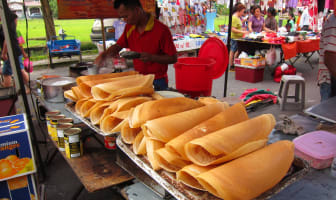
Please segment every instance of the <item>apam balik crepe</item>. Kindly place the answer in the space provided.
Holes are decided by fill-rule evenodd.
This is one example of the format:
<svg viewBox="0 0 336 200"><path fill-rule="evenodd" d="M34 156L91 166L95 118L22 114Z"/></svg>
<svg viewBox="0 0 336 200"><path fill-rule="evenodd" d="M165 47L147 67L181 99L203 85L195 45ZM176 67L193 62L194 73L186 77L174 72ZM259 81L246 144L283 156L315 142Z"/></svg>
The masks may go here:
<svg viewBox="0 0 336 200"><path fill-rule="evenodd" d="M81 106L87 101L91 99L92 98L83 98L79 100L78 100L75 105L75 109L76 113L80 115L81 113Z"/></svg>
<svg viewBox="0 0 336 200"><path fill-rule="evenodd" d="M146 102L136 107L135 108L133 112L130 116L130 121L129 121L131 129L132 128L137 128L139 127L147 121L169 115L189 110L203 106L205 105L193 99L182 97L178 97L176 98L169 98Z"/></svg>
<svg viewBox="0 0 336 200"><path fill-rule="evenodd" d="M271 132L274 127L275 123L275 117L271 114L264 114L259 116L242 122L219 130L202 137L193 140L189 142L185 145L185 152L189 160L190 160L195 164L202 166L206 166L215 164L219 164L224 162L229 161L244 155L261 148L265 146L268 140L268 136Z"/></svg>
<svg viewBox="0 0 336 200"><path fill-rule="evenodd" d="M90 113L90 120L92 124L96 125L100 123L100 120L103 115L105 109L109 107L113 102L111 101L112 102L107 102L102 104L98 106L93 109L92 110Z"/></svg>
<svg viewBox="0 0 336 200"><path fill-rule="evenodd" d="M85 97L81 92L78 86L75 86L71 88L72 91L75 96L76 96L77 100L80 100L84 98L88 98L89 97Z"/></svg>
<svg viewBox="0 0 336 200"><path fill-rule="evenodd" d="M154 92L153 83L154 79L154 75L150 74L151 75L144 75L135 77L131 79L126 79L115 81L109 83L105 83L96 85L91 88L91 92L94 99L99 100L103 100L108 101L118 99L125 97L135 96L140 95L149 95L153 93Z"/></svg>
<svg viewBox="0 0 336 200"><path fill-rule="evenodd" d="M169 172L176 172L186 166L192 163L189 161L184 160L174 152L173 152L166 148L162 148L155 151L154 158L161 168L162 168Z"/></svg>
<svg viewBox="0 0 336 200"><path fill-rule="evenodd" d="M148 161L149 161L151 166L155 171L161 169L161 168L155 157L155 151L163 147L164 147L164 143L159 141L148 138L146 140L146 150Z"/></svg>
<svg viewBox="0 0 336 200"><path fill-rule="evenodd" d="M209 104L221 102L221 101L215 98L211 97L199 97L198 100L199 101L206 105Z"/></svg>
<svg viewBox="0 0 336 200"><path fill-rule="evenodd" d="M294 143L285 140L276 142L256 151L213 169L204 173L202 173L196 177L200 184L208 191L216 196L226 200L253 199L275 186L287 173L294 159Z"/></svg>
<svg viewBox="0 0 336 200"><path fill-rule="evenodd" d="M78 100L77 96L75 95L74 94L72 90L68 90L64 92L64 96L65 98L75 102Z"/></svg>
<svg viewBox="0 0 336 200"><path fill-rule="evenodd" d="M187 160L188 160L184 150L184 145L192 140L197 138L202 137L213 132L243 121L247 120L248 116L244 104L238 103L221 112L213 117L188 130L179 136L170 141L166 144L166 148L169 148L170 150L178 153L178 155Z"/></svg>
<svg viewBox="0 0 336 200"><path fill-rule="evenodd" d="M203 106L202 107L186 111L170 115L156 119L148 121L142 126L143 133L150 138L158 140L166 143L193 127L210 118L221 112L229 107L227 103L214 103L216 104L211 104Z"/></svg>
<svg viewBox="0 0 336 200"><path fill-rule="evenodd" d="M205 190L201 184L200 184L196 178L196 176L200 175L200 174L208 171L216 167L217 166L205 166L207 167L200 166L193 164L192 164L184 167L176 173L176 179L186 185L192 188L194 188L200 190Z"/></svg>
<svg viewBox="0 0 336 200"><path fill-rule="evenodd" d="M128 119L127 121L121 128L121 137L124 143L129 144L133 144L134 141L136 137L139 133L141 130L141 128L130 128L129 126Z"/></svg>
<svg viewBox="0 0 336 200"><path fill-rule="evenodd" d="M91 92L91 88L96 85L106 83L108 83L121 80L130 79L134 79L132 78L140 76L142 75L135 74L134 75L130 75L118 77L102 79L93 80L89 81L83 82L79 85L78 86L82 94L82 95L87 97L92 96Z"/></svg>
<svg viewBox="0 0 336 200"><path fill-rule="evenodd" d="M77 78L76 77L76 82L78 86L82 83L85 82L94 80L98 80L112 78L123 76L138 74L138 72L136 71L127 71L129 72L112 73L105 74L89 75L85 76L81 76Z"/></svg>
<svg viewBox="0 0 336 200"><path fill-rule="evenodd" d="M88 117L89 117L91 111L95 108L105 103L105 101L97 101L93 99L90 99L83 103L80 109L80 115L85 118Z"/></svg>
<svg viewBox="0 0 336 200"><path fill-rule="evenodd" d="M142 130L136 137L133 143L133 150L136 155L145 155L147 153L146 150L146 137L144 137L143 132L142 134Z"/></svg>

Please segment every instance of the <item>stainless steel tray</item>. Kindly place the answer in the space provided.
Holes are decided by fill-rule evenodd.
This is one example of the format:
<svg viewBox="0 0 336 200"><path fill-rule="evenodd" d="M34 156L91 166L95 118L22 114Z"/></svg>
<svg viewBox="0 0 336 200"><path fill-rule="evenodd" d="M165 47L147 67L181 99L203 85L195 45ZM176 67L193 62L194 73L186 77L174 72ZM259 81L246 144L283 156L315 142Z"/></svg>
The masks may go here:
<svg viewBox="0 0 336 200"><path fill-rule="evenodd" d="M168 194L159 192L155 189L155 183L159 184L162 188L173 196L177 199L182 200L217 200L220 199L210 194L209 192L196 190L186 186L175 179L175 174L167 172L163 170L158 171L154 171L150 166L147 160L144 156L137 156L132 150L132 146L127 144L123 143L121 137L119 136L116 141L118 151L117 156L117 164L139 180L146 184L150 188L155 192L166 198ZM291 168L286 176L275 186L271 189L263 193L263 194L256 198L258 200L266 199L270 199L274 195L278 193L288 186L296 181L305 175L309 170L308 164L299 158L295 158ZM127 161L127 158L134 162L132 163Z"/></svg>
<svg viewBox="0 0 336 200"><path fill-rule="evenodd" d="M75 103L71 102L64 105L65 109L68 111L77 118L87 125L87 126L98 134L103 135L101 136L115 135L119 134L119 132L113 133L106 133L102 131L101 130L98 126L94 125L87 119L82 117L78 114L76 113L75 108Z"/></svg>

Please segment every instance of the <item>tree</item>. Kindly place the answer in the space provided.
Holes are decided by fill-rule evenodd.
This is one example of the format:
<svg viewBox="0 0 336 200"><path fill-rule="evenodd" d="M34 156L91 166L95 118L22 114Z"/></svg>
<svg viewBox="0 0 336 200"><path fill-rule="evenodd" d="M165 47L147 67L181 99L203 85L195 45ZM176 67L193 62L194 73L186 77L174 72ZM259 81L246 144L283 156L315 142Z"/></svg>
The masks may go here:
<svg viewBox="0 0 336 200"><path fill-rule="evenodd" d="M46 32L47 40L51 40L53 36L56 36L55 28L52 14L48 0L40 0L41 4L41 8L42 10L43 16L45 27Z"/></svg>

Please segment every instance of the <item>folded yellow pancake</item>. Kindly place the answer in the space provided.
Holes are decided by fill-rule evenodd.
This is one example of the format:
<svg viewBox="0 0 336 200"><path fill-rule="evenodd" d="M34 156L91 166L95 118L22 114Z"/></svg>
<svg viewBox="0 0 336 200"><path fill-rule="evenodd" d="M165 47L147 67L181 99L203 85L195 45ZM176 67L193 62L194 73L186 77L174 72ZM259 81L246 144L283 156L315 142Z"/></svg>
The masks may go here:
<svg viewBox="0 0 336 200"><path fill-rule="evenodd" d="M105 109L109 107L113 102L107 102L105 103L104 103L98 106L93 109L92 110L90 113L90 120L92 124L96 125L100 123L100 120L103 115Z"/></svg>
<svg viewBox="0 0 336 200"><path fill-rule="evenodd" d="M161 99L144 103L143 104L136 107L134 111L130 117L130 127L135 128L139 127L144 123L149 120L155 119L161 117L177 113L196 108L203 106L205 105L193 99L182 97L178 97L176 98L171 98Z"/></svg>
<svg viewBox="0 0 336 200"><path fill-rule="evenodd" d="M186 166L192 163L189 161L184 160L179 156L175 153L166 148L162 148L155 151L154 158L161 168L162 168L169 172L176 172Z"/></svg>
<svg viewBox="0 0 336 200"><path fill-rule="evenodd" d="M195 139L189 142L184 146L187 157L194 163L201 166L206 166L214 164L218 164L234 159L251 152L256 150L265 146L268 139L268 136L274 127L275 123L275 117L271 114L264 114L259 116L242 122L219 130L215 132L209 134L200 138Z"/></svg>
<svg viewBox="0 0 336 200"><path fill-rule="evenodd" d="M133 150L136 155L145 155L147 153L146 150L146 137L144 137L143 132L142 134L142 130L136 137L134 141L132 147L133 145Z"/></svg>
<svg viewBox="0 0 336 200"><path fill-rule="evenodd" d="M71 89L73 93L76 97L78 100L85 98L88 98L82 94L78 86L74 86L76 87L72 87Z"/></svg>
<svg viewBox="0 0 336 200"><path fill-rule="evenodd" d="M211 104L190 110L182 112L152 120L146 122L142 127L144 134L149 137L163 142L168 142L178 136L184 132L219 113L227 108L229 104L223 103L214 103L216 104Z"/></svg>
<svg viewBox="0 0 336 200"><path fill-rule="evenodd" d="M275 143L242 157L201 174L196 177L200 184L208 191L216 196L226 200L249 199L255 198L276 185L287 173L294 159L294 144L289 141L279 141Z"/></svg>
<svg viewBox="0 0 336 200"><path fill-rule="evenodd" d="M141 128L130 128L129 126L128 119L127 121L121 128L121 137L124 142L124 143L129 144L133 144L134 141L136 137L139 133L141 130Z"/></svg>
<svg viewBox="0 0 336 200"><path fill-rule="evenodd" d="M83 99L79 99L76 103L75 108L76 113L80 115L81 113L81 107L84 103L90 99L91 98L81 98Z"/></svg>
<svg viewBox="0 0 336 200"><path fill-rule="evenodd" d="M106 100L104 101L119 99L125 97L127 97L148 94L152 94L154 91L153 87L154 75L150 74L151 75L146 75L135 77L131 79L125 79L116 81L109 83L105 83L96 85L91 88L91 92L93 97L97 100Z"/></svg>
<svg viewBox="0 0 336 200"><path fill-rule="evenodd" d="M188 160L184 150L184 145L194 139L204 136L213 132L224 128L243 121L247 120L248 116L244 104L239 103L232 106L211 118L203 122L173 139L166 144L166 148L168 148L172 151L176 152L184 159Z"/></svg>
<svg viewBox="0 0 336 200"><path fill-rule="evenodd" d="M216 167L217 166L209 166L203 167L205 166L200 166L193 164L192 164L184 167L176 173L176 179L186 185L192 188L200 190L205 190L195 177L199 175L200 174L206 172Z"/></svg>
<svg viewBox="0 0 336 200"><path fill-rule="evenodd" d="M91 92L91 88L96 85L100 84L113 82L116 81L127 79L133 79L135 77L140 76L142 75L136 74L134 75L129 75L118 77L102 79L99 79L88 81L83 82L78 85L79 88L83 95L84 96L92 96Z"/></svg>
<svg viewBox="0 0 336 200"><path fill-rule="evenodd" d="M90 100L85 101L80 108L80 114L82 117L86 117L90 114L89 113L94 106L95 105L98 103L98 105L102 103L102 101L99 101L99 102L93 99L88 99Z"/></svg>
<svg viewBox="0 0 336 200"><path fill-rule="evenodd" d="M131 111L132 110L127 110L125 111L117 111L113 113L112 112L112 116L120 119L124 119L128 118L129 114Z"/></svg>
<svg viewBox="0 0 336 200"><path fill-rule="evenodd" d="M155 92L150 96L155 100L163 99L164 97L159 94Z"/></svg>
<svg viewBox="0 0 336 200"><path fill-rule="evenodd" d="M72 90L68 90L64 92L64 96L65 98L75 102L78 100L77 96L75 95L74 94Z"/></svg>
<svg viewBox="0 0 336 200"><path fill-rule="evenodd" d="M155 151L163 147L164 147L164 143L159 141L148 138L146 140L146 147L147 157L151 165L151 166L154 170L158 170L161 169L161 168L158 163L156 159L155 158Z"/></svg>
<svg viewBox="0 0 336 200"><path fill-rule="evenodd" d="M205 104L205 105L219 102L222 102L217 99L212 97L199 97L198 100L199 101Z"/></svg>
<svg viewBox="0 0 336 200"><path fill-rule="evenodd" d="M126 71L128 72L113 73L105 74L89 75L85 76L81 76L77 78L76 77L76 82L78 86L82 83L85 82L95 80L99 80L103 79L112 78L123 76L134 75L139 73L135 71Z"/></svg>
<svg viewBox="0 0 336 200"><path fill-rule="evenodd" d="M119 132L116 130L118 126L118 124L120 127L121 130L121 124L120 126L119 124L124 120L115 117L111 115L110 115L103 118L100 123L100 128L103 132L108 134L109 133L114 133Z"/></svg>

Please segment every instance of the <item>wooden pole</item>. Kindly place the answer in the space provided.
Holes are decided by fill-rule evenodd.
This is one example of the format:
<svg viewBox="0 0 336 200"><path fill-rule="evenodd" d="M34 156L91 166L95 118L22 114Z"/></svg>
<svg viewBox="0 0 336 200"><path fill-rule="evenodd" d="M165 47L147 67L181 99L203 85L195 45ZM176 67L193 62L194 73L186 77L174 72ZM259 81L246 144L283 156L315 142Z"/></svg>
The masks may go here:
<svg viewBox="0 0 336 200"><path fill-rule="evenodd" d="M106 42L105 35L105 31L103 18L99 19L101 20L101 27L102 33L103 47L104 51L106 51L106 47L105 40Z"/></svg>

